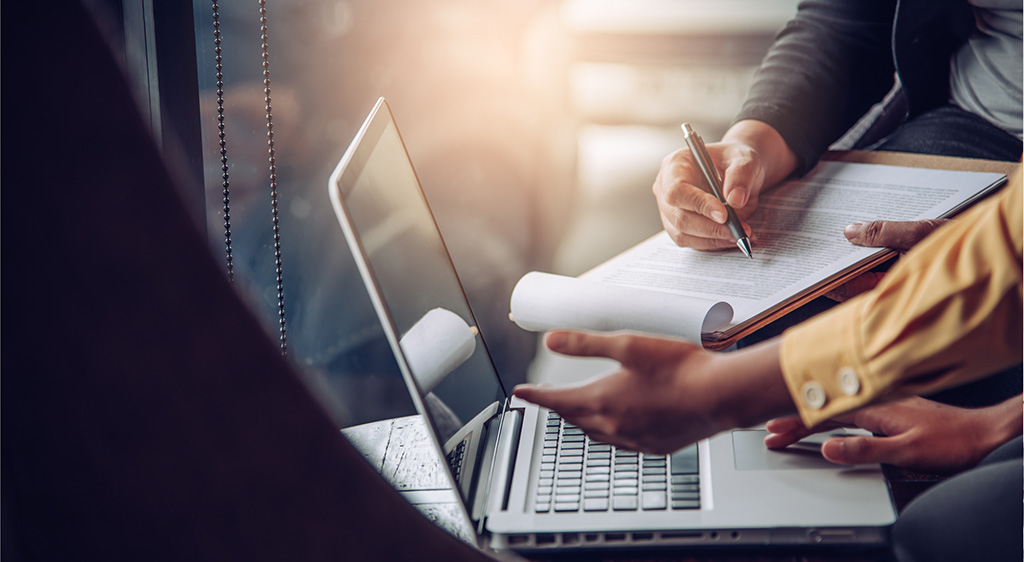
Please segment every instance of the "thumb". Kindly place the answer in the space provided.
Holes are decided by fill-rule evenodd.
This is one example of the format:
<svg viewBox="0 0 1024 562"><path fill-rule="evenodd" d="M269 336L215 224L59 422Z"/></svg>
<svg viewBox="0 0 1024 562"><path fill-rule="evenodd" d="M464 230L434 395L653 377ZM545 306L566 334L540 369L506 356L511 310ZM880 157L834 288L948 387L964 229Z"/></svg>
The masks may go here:
<svg viewBox="0 0 1024 562"><path fill-rule="evenodd" d="M883 463L893 463L900 449L899 445L891 438L868 436L850 436L829 439L822 445L821 452L826 459L834 463L849 465Z"/></svg>
<svg viewBox="0 0 1024 562"><path fill-rule="evenodd" d="M756 171L753 167L739 164L733 162L726 170L723 182L723 195L730 206L736 209L743 208L749 200L751 195L754 190L754 186L758 179Z"/></svg>
<svg viewBox="0 0 1024 562"><path fill-rule="evenodd" d="M884 221L856 222L849 225L844 229L844 234L849 241L857 245L869 247L888 247L904 253L929 234L947 221L943 219L930 219L918 221Z"/></svg>

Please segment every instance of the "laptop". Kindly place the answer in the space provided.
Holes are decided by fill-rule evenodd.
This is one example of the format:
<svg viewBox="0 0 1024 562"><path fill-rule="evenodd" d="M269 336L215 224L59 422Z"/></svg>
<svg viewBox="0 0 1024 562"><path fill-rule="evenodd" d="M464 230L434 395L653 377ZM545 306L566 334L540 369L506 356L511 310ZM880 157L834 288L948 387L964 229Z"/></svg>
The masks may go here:
<svg viewBox="0 0 1024 562"><path fill-rule="evenodd" d="M770 451L763 446L764 428L748 428L725 432L670 455L647 455L595 442L554 413L511 396L496 370L417 177L387 102L380 98L329 179L330 198L412 398L429 429L451 487L457 492L460 515L471 524L480 547L524 551L690 545L883 545L897 516L879 465L843 467L821 458L818 447L828 435L813 437L784 451Z"/></svg>

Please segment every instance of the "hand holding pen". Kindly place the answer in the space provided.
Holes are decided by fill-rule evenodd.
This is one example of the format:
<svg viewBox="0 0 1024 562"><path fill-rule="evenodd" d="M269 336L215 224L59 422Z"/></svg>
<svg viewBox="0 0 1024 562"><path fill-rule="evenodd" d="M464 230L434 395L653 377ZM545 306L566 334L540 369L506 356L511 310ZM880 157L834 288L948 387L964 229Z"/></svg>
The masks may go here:
<svg viewBox="0 0 1024 562"><path fill-rule="evenodd" d="M746 256L752 258L750 242L734 209L725 200L722 180L707 150L702 139L687 122L681 126L688 147L705 180L708 187L712 193L725 207L727 214L725 223L737 245Z"/></svg>

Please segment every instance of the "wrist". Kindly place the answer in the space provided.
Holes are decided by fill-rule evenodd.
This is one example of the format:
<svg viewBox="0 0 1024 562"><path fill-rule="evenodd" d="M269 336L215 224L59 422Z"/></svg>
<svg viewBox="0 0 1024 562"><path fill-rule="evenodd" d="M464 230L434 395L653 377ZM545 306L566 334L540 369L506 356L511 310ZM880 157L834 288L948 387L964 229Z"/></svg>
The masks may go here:
<svg viewBox="0 0 1024 562"><path fill-rule="evenodd" d="M711 417L723 427L729 428L754 426L773 418L794 414L796 410L783 377L779 357L779 343L777 338L755 346L732 352L713 354L708 372L711 376L710 385L714 390Z"/></svg>
<svg viewBox="0 0 1024 562"><path fill-rule="evenodd" d="M780 134L772 127L764 122L750 119L740 121L731 126L723 136L722 141L739 143L744 145L757 154L765 170L765 176L764 187L773 186L789 177L797 167L798 160L795 154Z"/></svg>
<svg viewBox="0 0 1024 562"><path fill-rule="evenodd" d="M1024 408L1022 408L1022 397L1018 395L1003 402L984 409L989 423L982 423L982 432L980 432L978 441L983 446L981 458L983 458L1000 446L1010 440L1022 434L1022 424L1024 424Z"/></svg>

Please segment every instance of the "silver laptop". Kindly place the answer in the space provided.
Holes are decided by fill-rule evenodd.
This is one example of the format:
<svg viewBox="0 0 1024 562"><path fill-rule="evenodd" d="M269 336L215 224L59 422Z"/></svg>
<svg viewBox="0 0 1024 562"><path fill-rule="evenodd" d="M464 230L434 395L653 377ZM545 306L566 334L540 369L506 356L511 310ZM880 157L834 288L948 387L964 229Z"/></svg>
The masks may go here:
<svg viewBox="0 0 1024 562"><path fill-rule="evenodd" d="M386 101L379 100L329 180L329 195L413 400L430 429L463 513L474 529L481 547L518 550L686 545L876 545L884 543L896 514L879 465L843 467L826 462L817 451L823 436L777 452L765 449L763 428L729 431L667 456L646 455L595 442L551 412L510 396L495 368L427 202Z"/></svg>

